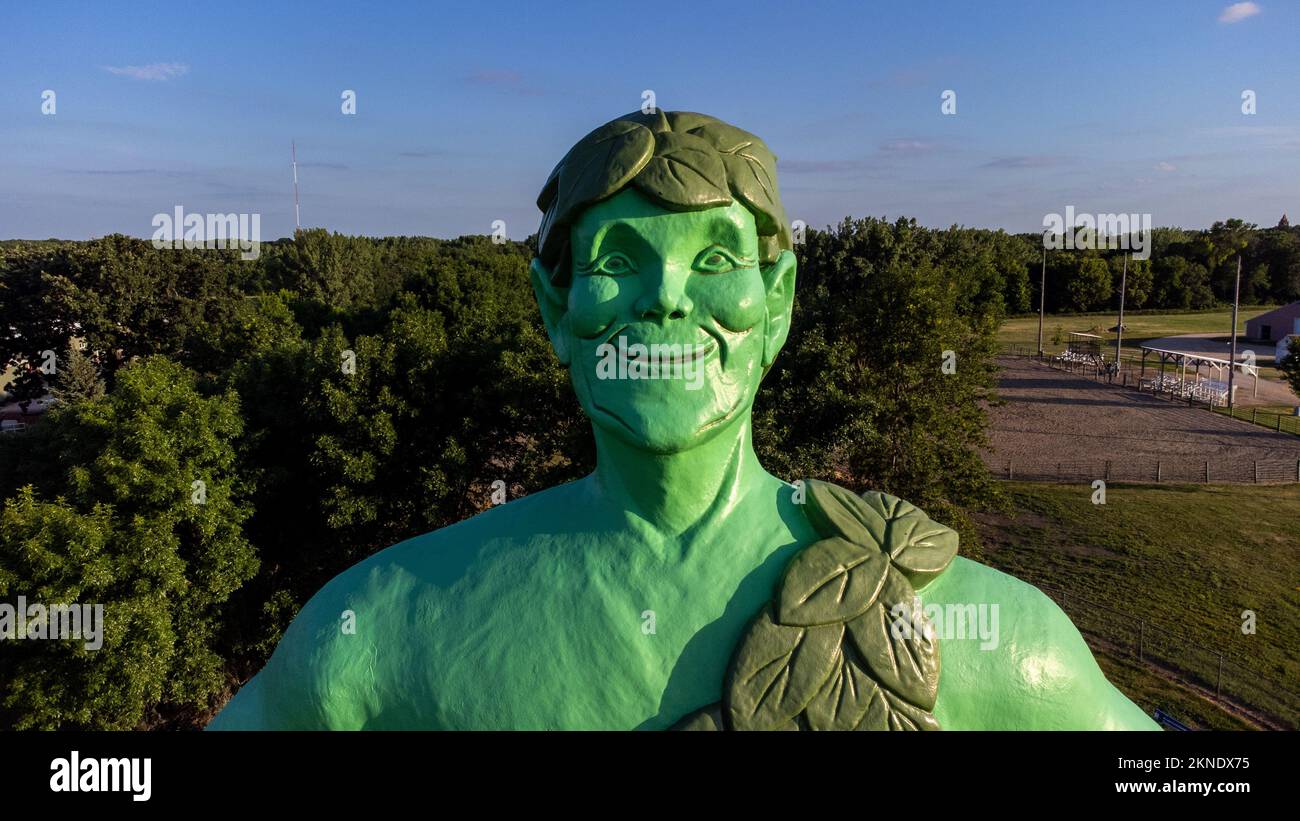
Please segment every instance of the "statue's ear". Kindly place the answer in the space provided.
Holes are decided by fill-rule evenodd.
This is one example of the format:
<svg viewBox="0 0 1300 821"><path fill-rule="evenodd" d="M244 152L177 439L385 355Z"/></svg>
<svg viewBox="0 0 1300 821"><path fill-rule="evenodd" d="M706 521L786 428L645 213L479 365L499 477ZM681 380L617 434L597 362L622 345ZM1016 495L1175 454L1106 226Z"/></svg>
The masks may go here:
<svg viewBox="0 0 1300 821"><path fill-rule="evenodd" d="M570 361L567 336L564 330L563 321L567 308L567 289L558 288L552 282L552 273L536 256L530 264L530 279L541 313L545 327L553 348L561 364L567 367Z"/></svg>
<svg viewBox="0 0 1300 821"><path fill-rule="evenodd" d="M783 250L775 262L762 269L766 290L767 320L764 341L763 368L770 368L787 338L790 326L796 275L796 257L790 250Z"/></svg>

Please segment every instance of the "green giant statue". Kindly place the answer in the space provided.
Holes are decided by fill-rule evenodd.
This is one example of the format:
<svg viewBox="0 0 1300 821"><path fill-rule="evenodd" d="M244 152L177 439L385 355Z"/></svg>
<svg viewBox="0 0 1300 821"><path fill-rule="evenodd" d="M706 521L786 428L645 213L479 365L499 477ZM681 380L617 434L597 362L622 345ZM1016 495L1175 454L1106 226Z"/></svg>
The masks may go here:
<svg viewBox="0 0 1300 821"><path fill-rule="evenodd" d="M549 338L592 422L599 460L591 476L489 509L468 520L385 549L338 575L306 604L261 672L244 685L209 728L695 729L1154 729L1156 724L1109 683L1067 616L1036 588L956 554L957 536L902 500L813 481L788 483L767 474L752 448L751 405L789 330L796 271L791 235L777 192L774 157L758 138L714 118L683 111L620 117L588 134L556 165L537 201L544 214L530 276Z"/></svg>

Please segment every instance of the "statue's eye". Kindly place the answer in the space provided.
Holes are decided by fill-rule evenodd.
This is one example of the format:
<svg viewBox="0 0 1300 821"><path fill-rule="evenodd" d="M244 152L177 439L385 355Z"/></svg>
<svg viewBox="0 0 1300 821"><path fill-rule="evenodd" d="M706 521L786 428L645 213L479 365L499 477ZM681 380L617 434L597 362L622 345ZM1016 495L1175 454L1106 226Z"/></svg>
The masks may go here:
<svg viewBox="0 0 1300 821"><path fill-rule="evenodd" d="M614 252L606 255L596 261L591 270L596 273L604 274L610 276L621 276L631 273L634 269L629 259L621 253Z"/></svg>
<svg viewBox="0 0 1300 821"><path fill-rule="evenodd" d="M735 257L725 250L715 246L701 253L696 262L695 269L700 272L709 274L724 273L735 269L741 266Z"/></svg>

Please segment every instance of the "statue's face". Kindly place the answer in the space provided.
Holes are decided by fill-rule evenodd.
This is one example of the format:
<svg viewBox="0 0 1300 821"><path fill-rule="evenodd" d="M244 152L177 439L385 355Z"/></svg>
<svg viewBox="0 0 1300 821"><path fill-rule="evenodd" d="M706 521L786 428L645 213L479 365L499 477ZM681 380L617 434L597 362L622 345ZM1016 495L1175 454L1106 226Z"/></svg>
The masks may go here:
<svg viewBox="0 0 1300 821"><path fill-rule="evenodd" d="M775 265L760 270L758 239L753 215L736 200L730 206L690 212L665 210L630 188L586 210L571 228L572 275L566 298L560 290L552 298L564 303L562 316L548 317L548 327L562 359L567 361L578 398L593 422L631 445L657 453L678 453L706 440L749 411L764 370L783 341L793 283L793 255L787 251ZM779 269L781 281L773 295L767 284ZM768 322L775 296L779 320Z"/></svg>

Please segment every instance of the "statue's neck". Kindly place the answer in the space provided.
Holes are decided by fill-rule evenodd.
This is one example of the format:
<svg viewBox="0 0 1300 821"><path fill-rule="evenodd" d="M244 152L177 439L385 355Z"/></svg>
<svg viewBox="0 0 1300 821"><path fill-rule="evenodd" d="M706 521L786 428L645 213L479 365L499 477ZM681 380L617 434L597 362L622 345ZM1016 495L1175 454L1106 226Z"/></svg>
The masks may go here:
<svg viewBox="0 0 1300 821"><path fill-rule="evenodd" d="M750 492L758 487L767 476L754 453L749 415L745 414L708 441L688 451L665 455L649 453L629 445L594 425L597 453L596 482L609 502L639 517L664 535L675 536L726 518Z"/></svg>

